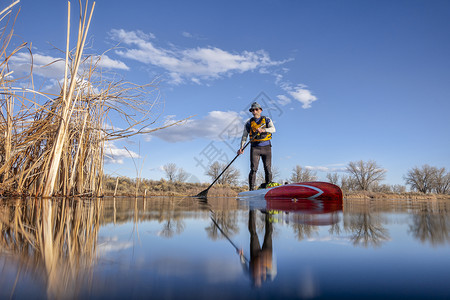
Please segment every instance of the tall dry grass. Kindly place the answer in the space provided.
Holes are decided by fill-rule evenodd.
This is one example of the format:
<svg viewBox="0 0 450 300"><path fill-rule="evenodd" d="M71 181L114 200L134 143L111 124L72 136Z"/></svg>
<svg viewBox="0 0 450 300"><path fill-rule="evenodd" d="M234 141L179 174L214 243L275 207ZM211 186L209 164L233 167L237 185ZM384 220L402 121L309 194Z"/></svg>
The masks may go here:
<svg viewBox="0 0 450 300"><path fill-rule="evenodd" d="M158 118L152 115L152 110L161 101L156 81L145 85L138 85L112 78L102 74L100 66L101 56L85 55L85 45L95 5L95 1L90 7L87 0L83 8L80 0L80 12L76 30L76 48L70 49L71 23L71 5L68 1L66 46L64 63L65 69L61 82L60 93L58 95L41 92L33 87L33 69L27 78L13 78L9 65L11 58L21 51L29 51L32 65L32 56L29 44L23 43L10 51L9 47L14 31L12 12L18 0L0 13L0 22L6 22L1 36L0 61L0 130L2 137L0 147L0 195L29 195L46 197L79 195L102 196L103 163L105 144L108 140L118 139L165 128L147 129ZM113 126L111 120L119 118L123 121L120 128ZM23 88L25 79L29 87Z"/></svg>

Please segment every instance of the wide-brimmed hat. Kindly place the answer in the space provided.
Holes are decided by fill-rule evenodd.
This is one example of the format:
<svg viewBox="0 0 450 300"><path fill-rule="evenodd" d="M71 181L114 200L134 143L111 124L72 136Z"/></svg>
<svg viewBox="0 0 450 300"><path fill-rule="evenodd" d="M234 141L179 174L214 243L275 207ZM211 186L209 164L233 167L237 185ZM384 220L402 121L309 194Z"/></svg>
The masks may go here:
<svg viewBox="0 0 450 300"><path fill-rule="evenodd" d="M253 109L261 109L262 111L262 108L260 104L256 102L254 102L251 104L251 108L249 110L251 113Z"/></svg>

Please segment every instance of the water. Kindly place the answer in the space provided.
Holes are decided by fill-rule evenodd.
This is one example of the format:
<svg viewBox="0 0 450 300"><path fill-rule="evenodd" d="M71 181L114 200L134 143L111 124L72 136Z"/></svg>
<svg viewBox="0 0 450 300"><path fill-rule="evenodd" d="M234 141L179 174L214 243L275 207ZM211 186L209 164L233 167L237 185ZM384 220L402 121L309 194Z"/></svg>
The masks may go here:
<svg viewBox="0 0 450 300"><path fill-rule="evenodd" d="M125 198L69 201L57 200L3 200L0 204L0 299L56 298L111 299L135 298L172 299L432 299L450 299L450 201L363 200L345 200L342 207L327 207L317 203L289 213L274 209L261 211L265 203L224 198L211 198L206 202L191 198L176 198L157 197L145 199Z"/></svg>

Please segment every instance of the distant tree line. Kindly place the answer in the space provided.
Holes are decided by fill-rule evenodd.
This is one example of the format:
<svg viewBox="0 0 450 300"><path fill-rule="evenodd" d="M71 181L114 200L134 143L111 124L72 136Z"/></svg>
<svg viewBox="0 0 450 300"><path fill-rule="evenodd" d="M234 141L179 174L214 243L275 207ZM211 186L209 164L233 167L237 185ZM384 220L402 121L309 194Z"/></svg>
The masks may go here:
<svg viewBox="0 0 450 300"><path fill-rule="evenodd" d="M391 185L381 183L385 178L387 170L382 168L378 163L372 160L366 161L361 160L349 162L346 167L344 174L335 173L327 173L326 177L328 182L338 185L345 191L368 191L389 193L387 192L401 193L406 192L406 186L397 184ZM407 174L404 176L405 184L410 186L411 191L415 191L423 193L429 193L446 194L450 193L450 173L444 168L433 167L428 165L424 165L421 167L415 167L407 171ZM316 171L299 165L296 165L292 170L289 180L277 180L281 183L290 182L302 182L315 181L318 179ZM188 174L182 168L178 168L175 164L170 163L163 166L167 179L172 182L183 182L187 180ZM222 184L239 185L240 172L231 165L219 179L217 183ZM205 173L212 181L216 179L227 165L215 162L208 167ZM275 165L272 170L274 181L279 177L280 171ZM258 185L264 181L264 174L260 169L257 175Z"/></svg>
<svg viewBox="0 0 450 300"><path fill-rule="evenodd" d="M357 161L349 162L345 169L345 174L340 174L336 172L327 174L326 177L328 182L338 185L345 191L360 191L387 192L401 193L406 192L406 186L397 184L391 185L381 183L385 178L387 170L384 169L373 160L367 161ZM411 191L415 191L425 193L429 193L446 194L450 193L450 173L444 168L439 168L426 165L420 167L415 167L408 171L404 178L405 184L410 186ZM317 173L310 169L297 165L292 170L291 176L289 179L290 182L304 182L317 180Z"/></svg>
<svg viewBox="0 0 450 300"><path fill-rule="evenodd" d="M406 187L402 185L393 185L381 184L381 181L385 179L386 170L381 168L375 161L370 161L366 162L362 161L350 162L346 168L346 175L340 175L336 173L327 173L327 180L334 184L340 185L343 190L350 191L359 191L390 192L401 193L406 191ZM415 167L408 171L404 178L406 185L410 185L411 191L426 193L446 194L450 193L450 173L446 172L445 168L432 167L428 165L424 165L421 167Z"/></svg>
<svg viewBox="0 0 450 300"><path fill-rule="evenodd" d="M182 169L178 167L173 163L168 163L162 167L166 177L169 182L177 182L182 183L189 179L189 174ZM239 185L240 172L232 166L230 166L221 176L217 181L218 184ZM213 182L225 168L228 164L223 164L216 161L208 167L205 173Z"/></svg>

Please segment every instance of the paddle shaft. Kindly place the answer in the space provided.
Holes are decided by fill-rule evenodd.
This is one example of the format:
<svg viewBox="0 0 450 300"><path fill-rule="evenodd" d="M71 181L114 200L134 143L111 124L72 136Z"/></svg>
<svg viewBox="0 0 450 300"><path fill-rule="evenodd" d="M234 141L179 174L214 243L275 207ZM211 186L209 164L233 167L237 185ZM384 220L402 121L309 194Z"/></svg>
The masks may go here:
<svg viewBox="0 0 450 300"><path fill-rule="evenodd" d="M223 174L231 165L237 158L240 154L237 154L234 158L224 169L211 184L206 190L209 190L215 183ZM248 141L244 146L242 149L243 150L249 145L251 141Z"/></svg>
<svg viewBox="0 0 450 300"><path fill-rule="evenodd" d="M221 228L213 217L212 216L210 217L214 224L225 238L230 242L232 246L236 249L237 253L239 253L240 257L242 254L242 257L248 264L249 260L243 255L244 254L240 252L243 250L237 247L237 246L229 237ZM212 210L211 211L214 213Z"/></svg>
<svg viewBox="0 0 450 300"><path fill-rule="evenodd" d="M209 190L224 173L231 165L237 158L240 154L238 153L234 158L224 169L210 185L207 189L204 190L195 196L193 197L206 197ZM252 142L253 142L255 138L254 139L250 139L241 149L242 151ZM262 124L260 127L260 128L264 128L266 124ZM259 134L260 133L256 134L259 135Z"/></svg>

